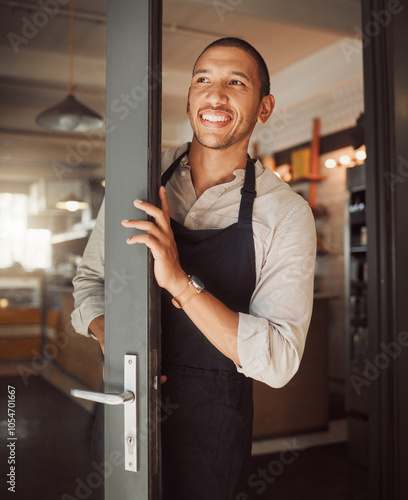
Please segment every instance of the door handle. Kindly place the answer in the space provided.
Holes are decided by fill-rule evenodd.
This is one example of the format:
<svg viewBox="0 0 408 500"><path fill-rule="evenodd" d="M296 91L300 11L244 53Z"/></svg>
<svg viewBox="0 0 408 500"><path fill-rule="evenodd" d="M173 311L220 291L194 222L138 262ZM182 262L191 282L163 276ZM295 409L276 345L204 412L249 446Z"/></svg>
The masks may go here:
<svg viewBox="0 0 408 500"><path fill-rule="evenodd" d="M104 393L83 390L72 388L70 392L72 396L100 403L111 405L124 405L124 446L125 470L136 472L139 470L138 443L138 438L137 434L138 424L137 420L138 416L138 399L137 386L138 364L138 355L124 355L124 391L118 394Z"/></svg>
<svg viewBox="0 0 408 500"><path fill-rule="evenodd" d="M75 397L87 400L110 405L118 405L122 404L131 403L135 400L135 396L133 392L129 391L124 391L123 393L119 394L102 393L83 390L77 389L71 389L70 394Z"/></svg>

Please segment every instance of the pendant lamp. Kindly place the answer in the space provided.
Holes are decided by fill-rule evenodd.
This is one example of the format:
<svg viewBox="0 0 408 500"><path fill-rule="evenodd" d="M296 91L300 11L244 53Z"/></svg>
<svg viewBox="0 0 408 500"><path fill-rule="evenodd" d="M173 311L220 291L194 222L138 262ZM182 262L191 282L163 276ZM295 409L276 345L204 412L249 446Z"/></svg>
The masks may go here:
<svg viewBox="0 0 408 500"><path fill-rule="evenodd" d="M36 123L41 126L53 130L75 132L82 132L103 127L103 118L98 114L81 103L76 99L73 93L73 49L74 27L74 7L73 0L70 0L69 33L69 87L68 94L64 100L40 113L36 119Z"/></svg>
<svg viewBox="0 0 408 500"><path fill-rule="evenodd" d="M71 212L74 212L78 210L83 210L89 208L89 204L88 203L81 200L75 195L71 194L62 200L56 203L56 208L64 210L67 210Z"/></svg>

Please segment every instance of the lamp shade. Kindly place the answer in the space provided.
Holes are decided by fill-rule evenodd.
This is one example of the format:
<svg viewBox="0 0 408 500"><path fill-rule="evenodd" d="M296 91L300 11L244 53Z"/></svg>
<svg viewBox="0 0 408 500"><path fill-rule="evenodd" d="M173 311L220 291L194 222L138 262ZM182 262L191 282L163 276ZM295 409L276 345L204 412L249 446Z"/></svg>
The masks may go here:
<svg viewBox="0 0 408 500"><path fill-rule="evenodd" d="M45 110L37 116L36 123L43 127L54 130L63 131L82 132L103 127L103 118L98 114L79 102L71 92L65 99L54 106Z"/></svg>
<svg viewBox="0 0 408 500"><path fill-rule="evenodd" d="M89 208L89 204L88 203L81 200L75 195L71 194L62 200L56 203L56 208L69 211L72 212L79 210L83 210Z"/></svg>

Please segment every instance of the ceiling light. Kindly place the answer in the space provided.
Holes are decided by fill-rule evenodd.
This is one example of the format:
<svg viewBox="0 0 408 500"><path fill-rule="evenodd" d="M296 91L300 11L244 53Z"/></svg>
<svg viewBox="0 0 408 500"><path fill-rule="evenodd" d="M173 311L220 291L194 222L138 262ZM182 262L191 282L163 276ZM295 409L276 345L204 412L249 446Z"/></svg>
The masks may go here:
<svg viewBox="0 0 408 500"><path fill-rule="evenodd" d="M61 131L83 132L89 130L100 128L103 126L103 118L97 113L87 107L78 101L73 94L73 40L74 36L73 23L74 23L73 0L70 0L69 33L69 79L68 94L64 100L49 108L38 115L36 119L36 123L41 126L49 129Z"/></svg>
<svg viewBox="0 0 408 500"><path fill-rule="evenodd" d="M103 126L103 118L78 101L71 91L63 101L48 109L39 114L36 119L36 124L53 130L64 131L83 132L89 130L99 128Z"/></svg>
<svg viewBox="0 0 408 500"><path fill-rule="evenodd" d="M350 156L346 155L342 155L339 160L340 164L343 165L348 165L351 161L351 160Z"/></svg>
<svg viewBox="0 0 408 500"><path fill-rule="evenodd" d="M6 298L0 298L0 308L4 309L9 307L9 300Z"/></svg>
<svg viewBox="0 0 408 500"><path fill-rule="evenodd" d="M326 159L325 166L328 168L335 168L337 165L337 161L333 159L328 159L327 161Z"/></svg>
<svg viewBox="0 0 408 500"><path fill-rule="evenodd" d="M365 151L363 150L358 150L360 151L356 151L355 155L358 160L363 161L365 160L367 156Z"/></svg>
<svg viewBox="0 0 408 500"><path fill-rule="evenodd" d="M332 158L326 159L325 164L326 168L344 167L345 166L348 168L365 163L367 155L366 156L365 145L362 148L355 152L351 155L341 155L339 159Z"/></svg>

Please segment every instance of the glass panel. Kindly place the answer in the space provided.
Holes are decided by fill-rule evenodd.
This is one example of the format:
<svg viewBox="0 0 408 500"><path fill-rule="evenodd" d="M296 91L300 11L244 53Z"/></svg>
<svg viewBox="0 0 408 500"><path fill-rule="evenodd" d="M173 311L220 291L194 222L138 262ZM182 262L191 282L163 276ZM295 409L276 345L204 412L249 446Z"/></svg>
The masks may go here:
<svg viewBox="0 0 408 500"><path fill-rule="evenodd" d="M92 498L102 481L101 459L92 465L91 442L96 405L83 403L68 394L72 386L100 391L102 380L102 361L98 342L73 330L70 316L74 307L72 280L92 229L104 195L105 159L105 128L79 132L50 129L39 125L35 120L40 113L64 100L69 92L70 68L73 67L73 93L77 101L104 117L105 112L106 60L106 1L74 2L72 46L70 43L70 2L29 0L23 3L2 2L0 17L0 222L0 443L0 469L8 474L0 482L0 497L8 499L8 492L15 492L15 498ZM74 197L76 202L87 202L86 208L73 211L56 207L56 203ZM72 66L70 60L70 46L74 48Z"/></svg>

